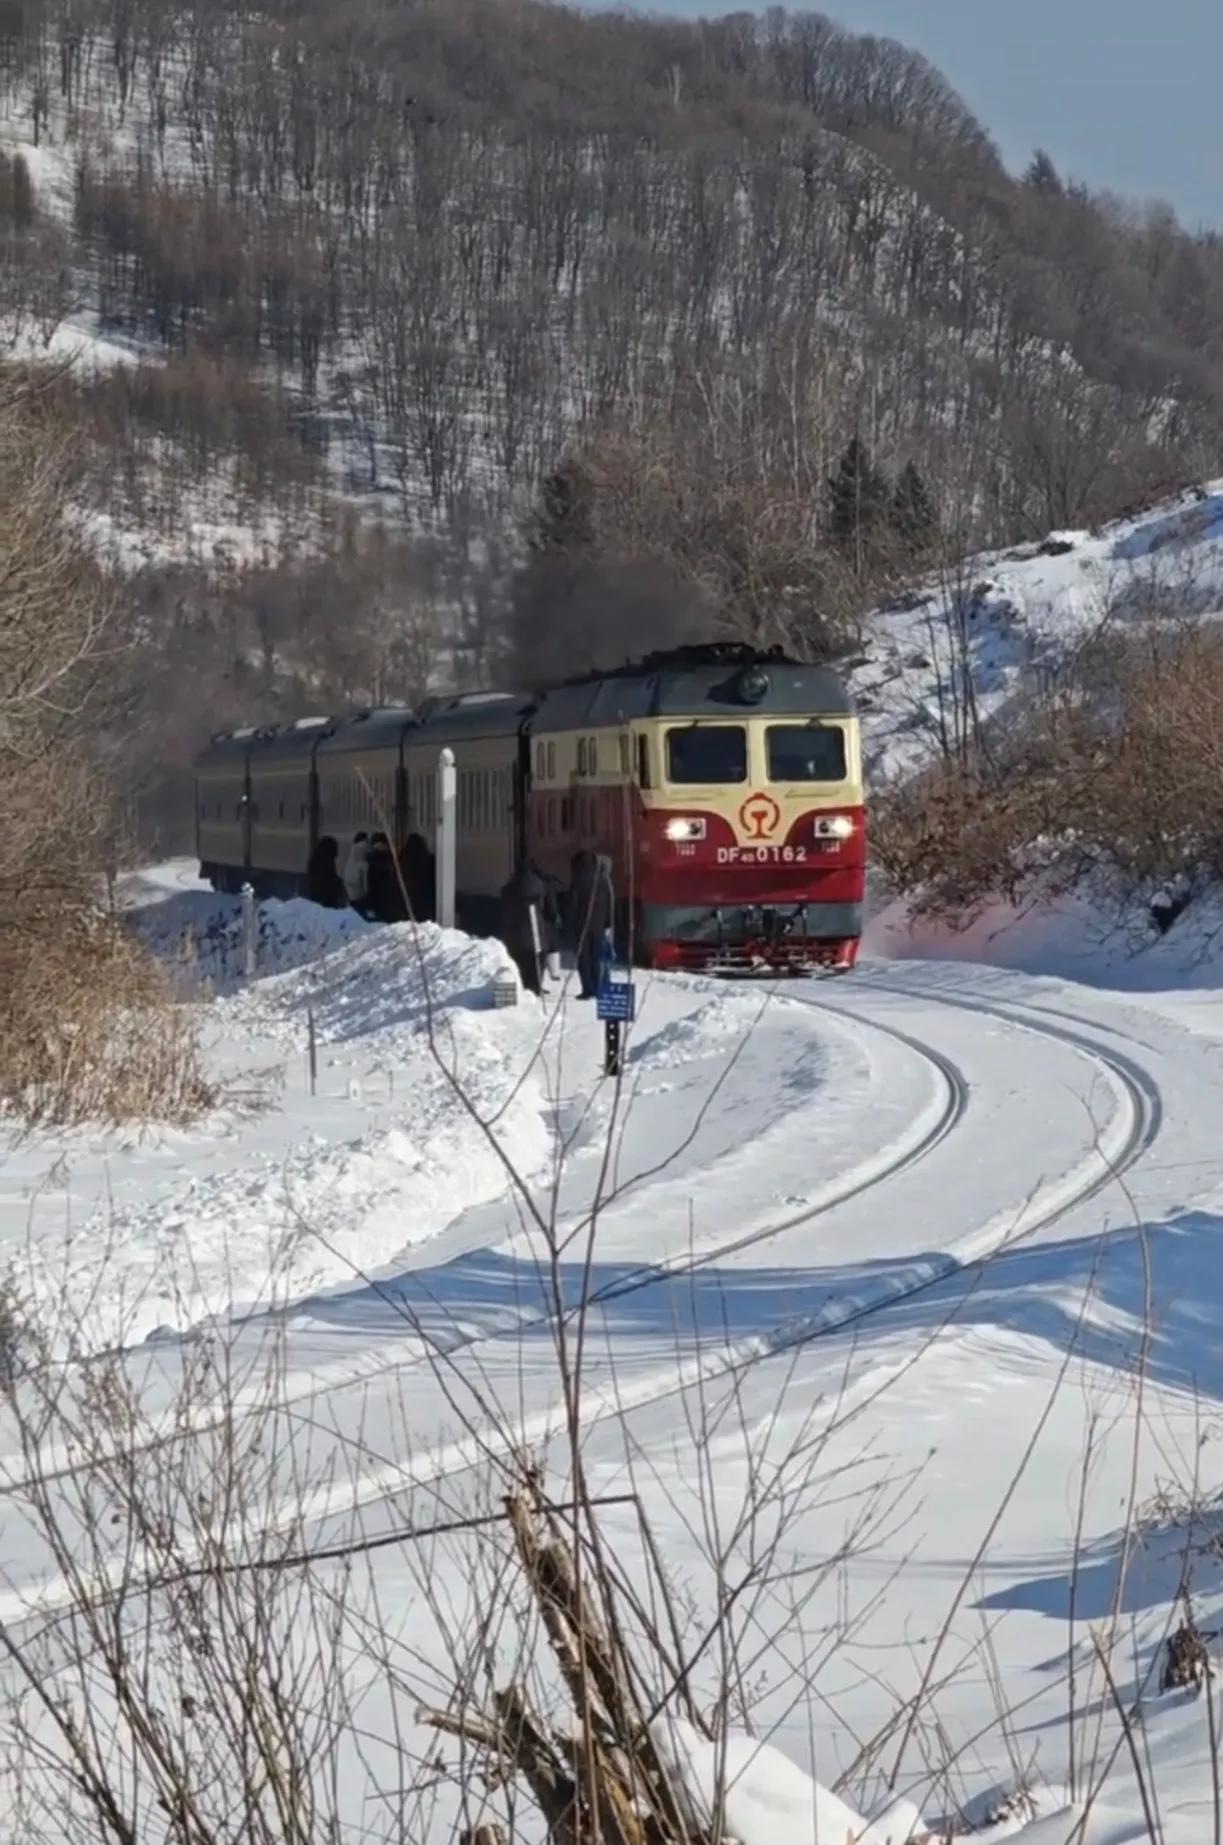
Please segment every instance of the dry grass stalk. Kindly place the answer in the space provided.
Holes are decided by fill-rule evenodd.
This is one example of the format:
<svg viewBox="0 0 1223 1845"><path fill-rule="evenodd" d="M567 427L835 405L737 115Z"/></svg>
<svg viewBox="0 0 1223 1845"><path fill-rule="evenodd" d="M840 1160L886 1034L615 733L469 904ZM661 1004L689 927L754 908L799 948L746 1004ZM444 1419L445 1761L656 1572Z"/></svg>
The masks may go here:
<svg viewBox="0 0 1223 1845"><path fill-rule="evenodd" d="M633 1674L615 1623L606 1616L610 1586L597 1564L581 1579L574 1565L574 1541L545 1503L537 1481L506 1499L506 1510L524 1580L539 1615L573 1711L569 1730L550 1725L532 1708L524 1687L514 1683L493 1693L491 1714L421 1709L418 1719L439 1731L463 1737L482 1757L489 1780L517 1780L530 1790L556 1845L584 1845L596 1839L607 1845L703 1845L687 1820L682 1796L672 1784L632 1688Z"/></svg>

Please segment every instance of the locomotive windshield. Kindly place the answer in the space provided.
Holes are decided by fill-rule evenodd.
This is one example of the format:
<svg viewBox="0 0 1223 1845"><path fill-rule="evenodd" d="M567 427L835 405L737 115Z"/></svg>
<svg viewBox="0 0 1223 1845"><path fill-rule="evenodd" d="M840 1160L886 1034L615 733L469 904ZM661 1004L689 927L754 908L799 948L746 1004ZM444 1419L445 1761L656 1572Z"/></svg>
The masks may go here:
<svg viewBox="0 0 1223 1845"><path fill-rule="evenodd" d="M707 785L722 783L741 783L747 780L747 732L742 726L693 724L680 728L672 728L668 734L668 778L672 784Z"/></svg>
<svg viewBox="0 0 1223 1845"><path fill-rule="evenodd" d="M846 774L845 740L843 730L835 726L803 725L769 726L767 733L768 771L770 781L777 783L818 782L838 783L844 781Z"/></svg>

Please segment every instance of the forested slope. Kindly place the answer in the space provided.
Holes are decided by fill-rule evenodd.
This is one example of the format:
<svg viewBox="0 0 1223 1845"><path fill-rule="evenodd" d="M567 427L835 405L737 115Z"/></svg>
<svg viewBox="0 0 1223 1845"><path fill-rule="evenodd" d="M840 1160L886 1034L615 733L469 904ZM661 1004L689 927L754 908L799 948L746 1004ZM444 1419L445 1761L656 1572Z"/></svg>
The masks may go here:
<svg viewBox="0 0 1223 1845"><path fill-rule="evenodd" d="M855 435L895 483L906 465L922 479L943 544L964 550L1092 520L1213 468L1223 405L1223 247L1159 210L1133 211L1065 184L1045 156L1021 180L1006 173L986 132L928 64L889 42L852 37L816 14L679 23L571 11L530 0L276 0L254 12L215 0L8 0L0 9L4 320L12 353L38 356L64 318L99 341L106 367L76 366L54 386L80 434L81 511L133 576L147 674L165 648L208 680L210 717L336 698L409 696L430 676L485 677L498 669L522 522L566 454L587 495L577 548L623 568L664 566L705 620L758 629L785 603L785 634L826 646L906 558L867 531L831 532L826 484ZM643 512L639 484L653 475L667 488ZM519 631L540 603L518 587Z"/></svg>

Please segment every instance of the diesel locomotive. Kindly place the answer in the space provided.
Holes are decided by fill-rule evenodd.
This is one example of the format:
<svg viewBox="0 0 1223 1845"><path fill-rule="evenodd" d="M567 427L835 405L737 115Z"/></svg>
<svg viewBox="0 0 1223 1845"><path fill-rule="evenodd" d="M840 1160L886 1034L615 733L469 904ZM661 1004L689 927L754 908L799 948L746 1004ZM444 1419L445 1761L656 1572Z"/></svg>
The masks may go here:
<svg viewBox="0 0 1223 1845"><path fill-rule="evenodd" d="M844 972L853 966L860 939L866 868L866 817L859 724L840 675L781 653L718 643L673 649L532 693L479 693L428 699L415 709L378 709L217 735L196 763L196 825L201 872L218 890L235 891L248 881L260 895L299 895L315 845L324 834L336 838L342 858L357 830L385 832L401 855L433 846L438 821L438 754L449 747L457 767L456 904L458 925L478 934L494 930L500 892L517 865L529 861L565 891L576 854L591 851L609 860L615 895L617 947L646 966L716 971Z"/></svg>

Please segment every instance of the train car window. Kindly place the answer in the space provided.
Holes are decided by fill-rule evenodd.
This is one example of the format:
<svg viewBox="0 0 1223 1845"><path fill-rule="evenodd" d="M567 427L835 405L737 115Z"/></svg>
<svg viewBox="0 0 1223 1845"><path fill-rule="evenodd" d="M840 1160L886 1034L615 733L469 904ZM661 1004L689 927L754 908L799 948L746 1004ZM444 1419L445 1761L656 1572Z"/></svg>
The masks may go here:
<svg viewBox="0 0 1223 1845"><path fill-rule="evenodd" d="M588 741L588 773L593 777L598 773L598 762L597 739L592 737Z"/></svg>
<svg viewBox="0 0 1223 1845"><path fill-rule="evenodd" d="M642 789L649 789L650 783L649 743L646 735L642 734L637 737L637 777L639 785Z"/></svg>
<svg viewBox="0 0 1223 1845"><path fill-rule="evenodd" d="M577 748L577 771L580 776L584 776L587 772L587 746L586 739L579 738Z"/></svg>
<svg viewBox="0 0 1223 1845"><path fill-rule="evenodd" d="M542 781L546 779L546 747L543 742L539 742L536 747L535 768L536 779Z"/></svg>
<svg viewBox="0 0 1223 1845"><path fill-rule="evenodd" d="M846 778L845 732L839 727L813 724L801 725L769 726L767 733L768 779L778 783L811 782L840 783Z"/></svg>
<svg viewBox="0 0 1223 1845"><path fill-rule="evenodd" d="M549 742L547 746L547 774L550 781L556 779L556 747L554 742Z"/></svg>
<svg viewBox="0 0 1223 1845"><path fill-rule="evenodd" d="M630 750L629 737L622 732L619 737L619 771L621 776L627 780L630 773Z"/></svg>
<svg viewBox="0 0 1223 1845"><path fill-rule="evenodd" d="M566 834L572 831L573 825L573 810L574 804L572 795L565 795L561 803L561 830Z"/></svg>
<svg viewBox="0 0 1223 1845"><path fill-rule="evenodd" d="M707 785L722 783L743 783L747 778L747 733L743 726L695 723L670 729L667 736L668 778L674 784Z"/></svg>

